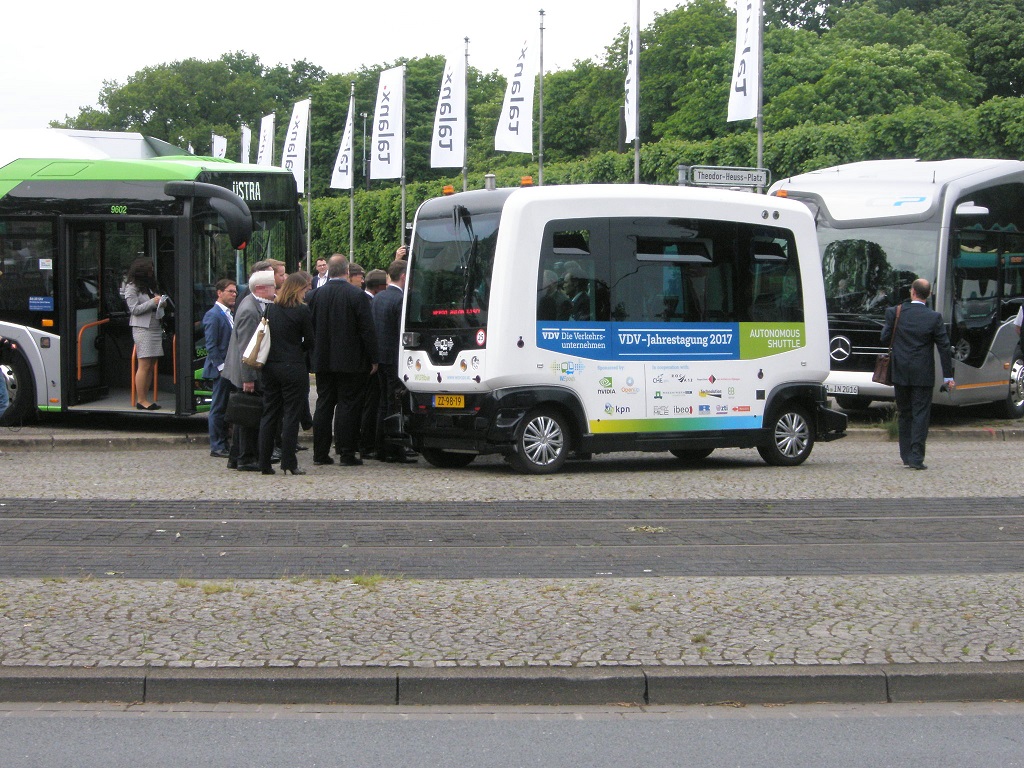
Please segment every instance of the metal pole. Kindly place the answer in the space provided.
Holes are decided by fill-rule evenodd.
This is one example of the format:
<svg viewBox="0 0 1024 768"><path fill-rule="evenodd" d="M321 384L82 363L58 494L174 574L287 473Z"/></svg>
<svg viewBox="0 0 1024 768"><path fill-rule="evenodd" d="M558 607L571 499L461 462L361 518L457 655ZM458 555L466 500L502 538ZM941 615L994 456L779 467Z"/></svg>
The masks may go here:
<svg viewBox="0 0 1024 768"><path fill-rule="evenodd" d="M307 240L306 271L311 272L311 230L312 210L311 197L312 175L312 159L311 134L312 112L312 101L310 98L310 108L307 123L307 130L306 145L307 149L306 156L307 171L306 176L307 220Z"/></svg>
<svg viewBox="0 0 1024 768"><path fill-rule="evenodd" d="M406 204L406 168L405 151L406 121L405 95L406 91L406 77L407 71L405 65L402 66L403 72L402 87L403 91L402 98L403 113L402 118L403 127L402 146L401 192L401 219L400 244L404 244L405 240Z"/></svg>
<svg viewBox="0 0 1024 768"><path fill-rule="evenodd" d="M763 81L764 15L763 3L760 3L759 8L758 30L759 28L758 65L757 116L756 120L757 134L757 168L763 168Z"/></svg>
<svg viewBox="0 0 1024 768"><path fill-rule="evenodd" d="M367 191L369 190L369 181L367 165L366 144L366 121L369 113L361 112L360 114L362 118L362 170L364 177L364 181Z"/></svg>
<svg viewBox="0 0 1024 768"><path fill-rule="evenodd" d="M639 96L640 88L639 67L640 47L639 43L640 37L640 0L637 0L636 13L636 33L637 45L634 54L636 58L636 65L637 81L635 85L635 100L634 117L635 121L634 158L634 184L640 184L640 157L641 153L640 124L640 101Z"/></svg>
<svg viewBox="0 0 1024 768"><path fill-rule="evenodd" d="M350 186L350 232L349 255L350 260L355 259L354 246L354 189L355 185L353 176L352 184ZM351 84L350 96L349 115L354 117L354 98L355 84L353 81Z"/></svg>
<svg viewBox="0 0 1024 768"><path fill-rule="evenodd" d="M465 77L466 89L464 101L463 129L464 151L464 161L462 170L463 184L463 191L467 191L468 187L468 110L469 56L469 45L470 39L467 35L465 38Z"/></svg>
<svg viewBox="0 0 1024 768"><path fill-rule="evenodd" d="M539 50L540 54L539 91L539 114L538 118L539 126L538 155L539 164L538 167L538 186L543 186L543 171L544 155L543 132L544 103L543 90L544 73L543 54L544 19L545 13L543 9L539 10L540 18L540 41Z"/></svg>

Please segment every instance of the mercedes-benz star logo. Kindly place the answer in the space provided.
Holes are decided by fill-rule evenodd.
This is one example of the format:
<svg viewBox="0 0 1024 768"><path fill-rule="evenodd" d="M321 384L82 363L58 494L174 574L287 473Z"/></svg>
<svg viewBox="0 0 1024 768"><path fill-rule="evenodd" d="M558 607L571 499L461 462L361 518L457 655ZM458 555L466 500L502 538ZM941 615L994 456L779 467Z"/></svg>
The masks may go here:
<svg viewBox="0 0 1024 768"><path fill-rule="evenodd" d="M837 362L843 362L850 358L852 351L852 343L850 339L844 336L834 336L830 342L830 357Z"/></svg>

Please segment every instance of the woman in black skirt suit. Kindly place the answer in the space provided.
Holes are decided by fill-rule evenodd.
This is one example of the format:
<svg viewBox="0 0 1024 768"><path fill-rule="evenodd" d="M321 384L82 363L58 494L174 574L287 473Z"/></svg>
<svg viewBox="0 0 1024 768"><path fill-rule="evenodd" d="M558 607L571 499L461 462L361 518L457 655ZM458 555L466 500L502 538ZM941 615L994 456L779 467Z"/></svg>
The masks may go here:
<svg viewBox="0 0 1024 768"><path fill-rule="evenodd" d="M306 473L297 466L296 451L300 418L304 414L309 395L309 371L306 352L313 347L312 313L303 301L308 282L301 273L289 275L273 303L268 306L267 313L271 342L269 355L262 371L262 383L264 395L264 409L259 432L259 465L263 474L275 474L271 461L276 434L281 433L281 467L283 472L298 475Z"/></svg>

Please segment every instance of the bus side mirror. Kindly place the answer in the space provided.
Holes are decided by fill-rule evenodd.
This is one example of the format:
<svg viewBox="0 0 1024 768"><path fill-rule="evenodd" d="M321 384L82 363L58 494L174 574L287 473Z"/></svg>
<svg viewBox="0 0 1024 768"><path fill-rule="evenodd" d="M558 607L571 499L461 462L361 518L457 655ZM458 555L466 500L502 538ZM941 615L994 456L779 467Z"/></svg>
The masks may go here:
<svg viewBox="0 0 1024 768"><path fill-rule="evenodd" d="M201 182L179 181L171 181L164 184L164 194L176 198L199 198L208 200L209 204L223 219L232 248L240 250L244 249L253 234L253 219L248 206L242 198L225 188L215 185Z"/></svg>

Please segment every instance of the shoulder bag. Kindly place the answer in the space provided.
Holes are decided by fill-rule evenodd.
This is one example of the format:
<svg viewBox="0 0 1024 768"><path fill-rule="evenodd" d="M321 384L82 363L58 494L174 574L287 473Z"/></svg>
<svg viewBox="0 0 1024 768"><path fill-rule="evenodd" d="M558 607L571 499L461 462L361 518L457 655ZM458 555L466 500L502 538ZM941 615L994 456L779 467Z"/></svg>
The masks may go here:
<svg viewBox="0 0 1024 768"><path fill-rule="evenodd" d="M265 313L261 318L243 353L242 362L255 369L261 369L267 360L271 345L270 327Z"/></svg>
<svg viewBox="0 0 1024 768"><path fill-rule="evenodd" d="M891 336L889 349L886 353L882 353L877 356L872 377L873 382L889 386L893 385L891 370L891 355L899 320L902 304L899 304L896 309L894 324Z"/></svg>

